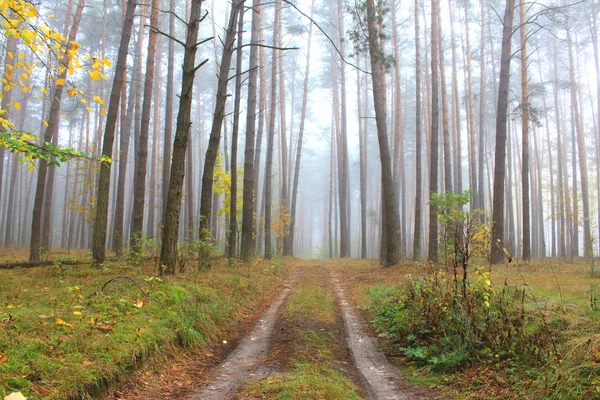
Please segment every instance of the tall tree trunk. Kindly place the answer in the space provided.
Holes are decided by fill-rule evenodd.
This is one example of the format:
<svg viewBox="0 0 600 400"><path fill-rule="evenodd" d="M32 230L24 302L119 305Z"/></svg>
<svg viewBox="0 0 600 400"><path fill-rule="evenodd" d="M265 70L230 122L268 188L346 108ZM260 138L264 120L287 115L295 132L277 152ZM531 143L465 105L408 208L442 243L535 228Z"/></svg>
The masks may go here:
<svg viewBox="0 0 600 400"><path fill-rule="evenodd" d="M277 97L277 50L273 47L271 65L272 69L271 74L271 84L269 120L267 136L267 148L265 172L265 199L264 204L265 210L264 225L264 255L265 259L271 259L272 255L271 233L272 197L272 170L274 141ZM281 9L281 0L276 0L275 7L273 38L273 46L276 47L279 45Z"/></svg>
<svg viewBox="0 0 600 400"><path fill-rule="evenodd" d="M162 241L159 265L159 273L174 274L177 260L177 245L179 225L185 168L185 161L191 122L191 108L193 96L194 77L199 66L195 66L195 58L198 45L197 40L199 28L201 21L201 7L204 0L192 0L187 28L182 74L182 82L180 100L173 146L173 154L170 172L169 187L167 201L164 208L162 231L161 235Z"/></svg>
<svg viewBox="0 0 600 400"><path fill-rule="evenodd" d="M228 257L231 259L235 258L237 253L236 247L237 237L237 153L239 125L239 119L241 99L241 91L242 57L242 53L244 14L243 8L239 14L236 59L235 99L233 121L233 125L231 149L231 174L230 197L230 218L228 244Z"/></svg>
<svg viewBox="0 0 600 400"><path fill-rule="evenodd" d="M373 96L380 154L381 170L382 198L383 202L382 209L386 219L382 219L382 236L387 241L381 245L385 248L384 258L380 261L383 266L390 266L398 263L398 251L397 247L399 224L399 217L391 168L391 163L386 122L386 91L385 68L380 40L381 36L378 24L378 17L382 19L382 15L377 15L374 4L374 0L366 0L367 11L368 43L371 62L373 89Z"/></svg>
<svg viewBox="0 0 600 400"><path fill-rule="evenodd" d="M512 27L514 14L514 0L507 0L503 22L503 29L500 73L498 95L498 106L496 118L496 136L495 153L493 203L492 219L494 223L492 227L491 250L491 262L495 264L501 263L504 257L504 190L506 167L506 139L509 84L510 74L511 48Z"/></svg>
<svg viewBox="0 0 600 400"><path fill-rule="evenodd" d="M525 20L525 4L521 1L519 10L520 18L521 64L521 105L522 149L522 170L521 174L522 192L522 205L523 231L522 246L523 244L522 257L523 261L528 261L531 257L530 205L529 164L529 100L528 75L527 34Z"/></svg>
<svg viewBox="0 0 600 400"><path fill-rule="evenodd" d="M469 153L468 157L469 167L469 186L472 192L472 204L471 209L477 209L483 206L479 203L479 199L477 175L477 163L475 119L474 93L472 73L471 52L469 33L469 0L464 0L465 22L465 49L467 81L468 118L469 140Z"/></svg>
<svg viewBox="0 0 600 400"><path fill-rule="evenodd" d="M129 43L131 36L136 5L137 3L133 0L128 0L125 18L122 31L114 78L109 103L102 152L103 156L111 158L121 95L121 89L126 77L126 67ZM102 263L105 258L106 233L108 210L110 178L110 171L111 165L107 163L101 164L98 180L98 187L96 209L93 236L93 257L96 263Z"/></svg>
<svg viewBox="0 0 600 400"><path fill-rule="evenodd" d="M244 157L244 176L243 199L242 222L242 239L240 253L240 257L242 261L247 261L253 256L256 247L255 228L255 211L257 187L257 183L255 169L258 170L260 166L255 163L256 119L257 102L258 58L258 41L262 7L259 0L253 0L252 13L252 26L250 43L251 45L248 84L248 93L245 146Z"/></svg>
<svg viewBox="0 0 600 400"><path fill-rule="evenodd" d="M313 30L313 25L310 24L308 33L306 63L304 77L303 92L298 140L296 150L295 165L293 179L290 215L290 225L289 232L284 241L284 255L292 256L294 251L294 233L296 224L297 204L297 199L301 161L303 139L307 109L309 84L311 47ZM311 19L314 14L314 0L311 1Z"/></svg>
<svg viewBox="0 0 600 400"><path fill-rule="evenodd" d="M151 11L150 31L149 35L145 74L144 93L139 141L136 150L137 155L136 160L134 182L134 197L132 217L132 224L130 236L130 245L134 253L140 253L143 249L142 241L145 209L146 184L148 149L148 141L150 125L150 118L152 101L156 47L156 40L158 25L158 18L159 0L152 0Z"/></svg>
<svg viewBox="0 0 600 400"><path fill-rule="evenodd" d="M485 134L486 112L486 88L485 53L485 42L486 38L485 33L486 20L485 11L484 0L480 0L480 20L481 25L480 34L480 82L479 105L479 132L478 155L478 183L477 192L478 198L477 202L482 210L485 210L485 198L484 194L485 190L484 169L485 161L484 155L486 132Z"/></svg>
<svg viewBox="0 0 600 400"><path fill-rule="evenodd" d="M449 120L448 99L446 81L446 77L444 53L444 46L443 35L441 25L441 15L438 2L437 24L438 30L438 49L440 69L441 97L442 121L442 134L444 161L444 180L445 192L453 192L453 180L451 164L452 164L449 127Z"/></svg>
<svg viewBox="0 0 600 400"><path fill-rule="evenodd" d="M174 76L175 40L169 40L168 49L167 72L166 92L164 142L162 180L162 191L163 207L161 215L161 223L164 223L169 186L170 171L173 142L172 134L173 124L173 106ZM169 19L169 35L174 38L175 32L175 24L176 0L170 0L169 7L170 12Z"/></svg>
<svg viewBox="0 0 600 400"><path fill-rule="evenodd" d="M416 113L416 164L415 168L416 174L415 217L414 225L413 246L413 260L418 260L421 255L421 239L422 211L421 207L422 201L422 127L421 104L421 79L420 75L421 63L420 34L418 8L419 10L419 1L415 0L415 53L416 57L415 76L416 86L415 90L416 96L416 103L415 107Z"/></svg>
<svg viewBox="0 0 600 400"><path fill-rule="evenodd" d="M431 146L430 167L429 171L430 175L430 179L429 186L430 196L438 192L438 165L439 143L439 101L438 42L439 38L438 21L439 5L438 0L432 0L432 9L431 20L432 18L431 41L431 83L432 96L431 105ZM438 237L437 214L437 206L430 200L429 209L429 233L428 260L431 262L437 262L438 258Z"/></svg>
<svg viewBox="0 0 600 400"><path fill-rule="evenodd" d="M367 124L363 122L367 117L366 113L367 107L367 92L366 88L364 97L361 96L362 85L361 82L361 73L357 68L357 100L359 120L359 149L360 185L360 204L361 226L361 247L360 256L363 260L367 258L367 149ZM365 112L361 108L361 104L364 103ZM365 85L367 84L366 78L364 79Z"/></svg>
<svg viewBox="0 0 600 400"><path fill-rule="evenodd" d="M32 222L30 248L30 261L36 261L40 259L41 234L42 211L46 181L48 162L40 159L38 167L38 177L36 187ZM64 85L56 85L53 93L49 115L47 120L48 124L44 137L44 142L52 142L53 138L58 135L60 120L60 103L61 103ZM67 75L67 66L72 56L70 52L76 37L83 10L85 4L85 0L80 0L77 7L73 22L67 41L65 50L62 56L61 65L66 68L58 75L57 80L65 80ZM2 157L2 163L4 162Z"/></svg>
<svg viewBox="0 0 600 400"><path fill-rule="evenodd" d="M572 123L575 127L577 140L577 148L581 183L583 214L584 253L584 257L591 257L593 253L591 234L589 199L588 179L587 158L587 153L586 149L585 136L581 122L579 104L577 98L577 93L574 62L573 43L570 30L567 30L567 34L569 57L570 95L571 93L571 106L574 117Z"/></svg>
<svg viewBox="0 0 600 400"><path fill-rule="evenodd" d="M205 162L203 170L201 195L200 202L200 234L202 240L210 240L211 236L210 230L212 219L212 199L214 172L224 118L227 95L227 87L232 56L234 48L236 33L236 23L238 20L238 15L244 3L244 0L234 0L231 7L219 72L217 90L215 102L215 109L210 136L205 158ZM206 257L206 255L201 255L201 257Z"/></svg>
<svg viewBox="0 0 600 400"><path fill-rule="evenodd" d="M461 136L461 123L460 108L458 84L456 53L456 43L454 33L454 27L453 8L450 4L449 11L450 22L452 65L452 109L453 121L452 126L453 132L454 154L453 154L455 169L454 188L457 193L461 193L463 188L462 181L462 162L461 145L462 141Z"/></svg>

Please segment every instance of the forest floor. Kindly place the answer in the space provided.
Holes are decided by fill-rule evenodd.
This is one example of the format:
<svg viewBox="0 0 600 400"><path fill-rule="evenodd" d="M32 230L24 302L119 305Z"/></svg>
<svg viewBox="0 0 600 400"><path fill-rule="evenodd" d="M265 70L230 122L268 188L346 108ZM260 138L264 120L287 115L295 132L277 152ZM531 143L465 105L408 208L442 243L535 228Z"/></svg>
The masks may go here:
<svg viewBox="0 0 600 400"><path fill-rule="evenodd" d="M59 259L53 266L5 270L0 285L0 398L18 390L31 399L72 399L102 396L103 400L180 399L356 399L537 398L524 395L535 388L534 381L513 371L494 369L492 364L472 365L455 373L432 374L428 366L418 366L389 346L389 337L363 321L374 321L373 296L399 286L413 277L421 280L428 268L424 264L407 262L392 268L381 268L375 260L302 260L285 258L268 262L261 260L232 268L220 261L208 272L196 272L191 266L186 273L159 279L153 262L132 266L122 262L110 263L100 269L83 266L62 266ZM547 260L520 266L511 265L495 268L491 277L496 285L530 287L537 297L526 308L538 310L550 321L559 314L565 345L559 348L573 377L562 375L562 385L574 385L579 378L588 387L598 380L600 338L597 334L600 280L593 264ZM17 250L0 253L0 263L26 259L26 252Z"/></svg>
<svg viewBox="0 0 600 400"><path fill-rule="evenodd" d="M132 375L126 384L104 397L105 400L122 399L275 399L281 398L306 399L433 399L440 397L429 390L410 385L377 349L373 331L363 322L353 302L352 290L357 289L346 285L346 281L363 283L361 276L348 276L361 271L343 269L331 262L294 260L287 266L288 272L284 285L274 300L252 325L249 320L226 345L218 344L199 357L168 357L159 365L153 365L151 370L139 371Z"/></svg>

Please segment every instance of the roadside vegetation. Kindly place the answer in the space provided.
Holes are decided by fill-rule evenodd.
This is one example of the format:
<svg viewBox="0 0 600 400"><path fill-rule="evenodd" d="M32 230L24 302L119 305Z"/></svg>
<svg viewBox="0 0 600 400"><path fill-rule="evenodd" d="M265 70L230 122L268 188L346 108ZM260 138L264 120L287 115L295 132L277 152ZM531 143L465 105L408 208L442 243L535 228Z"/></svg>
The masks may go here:
<svg viewBox="0 0 600 400"><path fill-rule="evenodd" d="M598 286L600 282L594 263L589 261L568 262L556 260L543 260L527 263L514 262L491 268L484 258L489 249L479 245L480 238L485 238L490 229L474 215L461 211L468 200L466 196L446 195L438 198L439 220L446 229L443 242L447 256L445 263L434 267L424 265L394 284L381 284L385 271L377 283L370 285L355 297L364 307L374 327L385 340L386 351L403 364L412 383L424 385L444 386L447 392L458 398L478 398L482 399L511 398L549 399L600 398L600 323Z"/></svg>
<svg viewBox="0 0 600 400"><path fill-rule="evenodd" d="M228 267L226 261L214 262L210 272L198 272L192 269L174 276L155 276L158 267L152 262L129 264L125 262L105 263L97 269L88 265L64 266L57 260L53 266L5 270L0 285L0 398L19 391L29 399L54 399L85 398L98 393L133 369L172 346L182 346L198 350L210 342L227 339L227 328L249 308L265 303L283 281L283 273L279 262L262 261L242 263L235 268Z"/></svg>

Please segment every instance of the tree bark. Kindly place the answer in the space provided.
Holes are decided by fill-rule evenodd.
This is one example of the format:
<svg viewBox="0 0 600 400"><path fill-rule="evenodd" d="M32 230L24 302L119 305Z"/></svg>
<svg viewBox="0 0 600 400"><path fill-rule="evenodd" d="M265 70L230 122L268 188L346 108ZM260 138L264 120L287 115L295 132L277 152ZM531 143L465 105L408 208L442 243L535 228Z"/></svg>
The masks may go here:
<svg viewBox="0 0 600 400"><path fill-rule="evenodd" d="M493 222L491 244L491 262L495 264L501 263L504 257L504 189L506 169L506 139L509 84L510 76L511 44L513 19L514 15L514 0L507 0L506 5L503 22L503 28L501 61L498 96L498 106L496 118L496 133L493 198L493 207L492 218Z"/></svg>
<svg viewBox="0 0 600 400"><path fill-rule="evenodd" d="M439 97L438 42L438 19L439 5L438 0L432 0L432 23L431 34L432 38L431 43L432 48L431 55L431 93L432 97L431 104L431 150L429 174L430 174L429 189L431 195L438 192L438 175L439 133ZM437 262L438 258L438 237L437 214L437 207L430 197L429 210L429 231L428 260L431 262Z"/></svg>
<svg viewBox="0 0 600 400"><path fill-rule="evenodd" d="M522 193L522 222L523 226L522 249L522 257L523 261L528 261L531 257L530 198L529 171L530 167L529 156L529 108L528 69L527 42L527 33L525 21L525 4L521 1L519 11L520 17L521 65L521 106L522 150L522 169L521 173Z"/></svg>
<svg viewBox="0 0 600 400"><path fill-rule="evenodd" d="M386 91L385 68L380 40L380 31L378 25L378 16L375 9L374 0L366 0L367 11L368 43L371 62L373 89L373 96L380 154L381 170L382 198L383 202L382 209L386 219L382 219L382 237L385 237L386 243L381 243L385 248L384 258L380 260L383 266L390 266L398 263L398 251L397 247L399 224L399 218L391 167L391 163L387 132L386 109Z"/></svg>
<svg viewBox="0 0 600 400"><path fill-rule="evenodd" d="M421 63L420 34L418 8L419 10L419 1L415 0L415 48L416 64L415 68L416 102L415 108L416 112L416 157L416 164L415 168L416 174L415 216L413 240L413 260L419 260L421 253L421 236L422 214L421 204L422 202L422 126L421 103L421 79L420 75Z"/></svg>
<svg viewBox="0 0 600 400"><path fill-rule="evenodd" d="M234 48L236 33L236 25L238 14L244 3L244 0L234 0L231 7L219 72L214 114L213 121L204 163L200 204L200 236L202 240L210 240L211 236L212 206L212 196L215 165L221 137L227 97L227 87L232 56ZM207 255L201 255L202 258Z"/></svg>
<svg viewBox="0 0 600 400"><path fill-rule="evenodd" d="M159 273L174 274L177 260L177 245L183 186L185 171L185 161L191 122L191 110L195 72L196 72L195 60L199 27L201 20L201 9L203 0L192 0L186 37L182 74L181 94L177 119L175 136L173 146L173 155L171 164L168 194L164 209L164 221L161 235L162 241L159 265Z"/></svg>

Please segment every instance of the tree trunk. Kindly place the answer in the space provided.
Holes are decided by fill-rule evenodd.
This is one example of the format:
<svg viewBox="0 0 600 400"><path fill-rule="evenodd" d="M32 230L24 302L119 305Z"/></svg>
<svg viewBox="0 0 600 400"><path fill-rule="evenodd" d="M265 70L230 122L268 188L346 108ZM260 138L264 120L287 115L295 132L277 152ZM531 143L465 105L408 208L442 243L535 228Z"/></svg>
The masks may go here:
<svg viewBox="0 0 600 400"><path fill-rule="evenodd" d="M240 257L242 261L248 261L254 254L256 246L255 229L255 211L257 187L257 183L255 169L258 170L260 166L255 163L256 119L257 100L258 60L258 41L262 7L259 0L253 0L252 17L252 22L250 58L248 84L248 94L245 147L244 156L244 176L243 199L242 222L242 239L240 253Z"/></svg>
<svg viewBox="0 0 600 400"><path fill-rule="evenodd" d="M277 51L274 47L272 51L271 72L271 88L269 114L269 120L267 136L267 148L265 172L265 199L264 204L265 210L264 225L264 255L265 259L272 259L271 231L272 197L272 171L275 123L277 96ZM281 17L281 0L276 0L275 7L273 38L273 47L279 46L280 25L279 21Z"/></svg>
<svg viewBox="0 0 600 400"><path fill-rule="evenodd" d="M419 4L418 0L415 0L415 52L416 58L415 75L416 87L415 91L416 97L416 103L415 107L416 111L416 165L415 167L416 175L415 216L413 242L413 260L418 260L421 255L421 227L422 211L421 207L422 199L422 127L421 104L421 79L420 75L421 63L420 34L418 9Z"/></svg>
<svg viewBox="0 0 600 400"><path fill-rule="evenodd" d="M474 210L483 206L479 203L479 198L477 178L477 162L475 120L474 92L472 75L471 52L469 34L469 0L464 0L465 20L465 43L466 47L465 52L466 61L467 85L468 115L469 145L469 153L468 157L469 167L469 187L472 192L472 202L471 209Z"/></svg>
<svg viewBox="0 0 600 400"><path fill-rule="evenodd" d="M432 0L432 12L431 45L432 49L431 54L431 88L432 92L431 115L431 160L429 172L430 176L429 189L431 195L438 192L438 174L439 132L439 98L438 45L438 14L439 5L438 0ZM438 258L438 242L437 207L430 196L429 212L429 233L428 260L431 262L437 262Z"/></svg>
<svg viewBox="0 0 600 400"><path fill-rule="evenodd" d="M38 167L38 176L34 204L31 233L30 250L30 261L36 261L40 259L41 234L42 210L44 199L44 195L46 184L47 168L48 162L40 159ZM60 103L61 103L64 85L56 85L53 93L49 115L47 120L48 124L44 137L44 142L52 142L53 138L58 135L60 120ZM72 56L70 52L76 37L83 10L85 4L85 0L80 0L77 7L73 22L62 58L61 63L64 68L62 72L58 75L57 80L65 80L67 75L67 66ZM2 157L2 163L4 162Z"/></svg>
<svg viewBox="0 0 600 400"><path fill-rule="evenodd" d="M587 159L587 155L585 137L581 122L579 104L577 98L577 90L576 86L574 61L573 44L570 30L567 30L567 34L569 57L570 95L571 93L571 106L574 117L572 123L575 127L577 140L577 147L581 184L583 212L584 255L586 257L591 257L593 254L593 248L591 234L589 199L588 178Z"/></svg>
<svg viewBox="0 0 600 400"><path fill-rule="evenodd" d="M521 173L522 193L522 217L523 231L522 244L523 248L522 253L522 257L523 261L528 261L531 257L531 251L530 210L529 161L529 103L528 74L528 59L526 42L527 38L527 34L525 22L525 4L521 2L519 11L520 15L521 67L521 105L522 149L522 169Z"/></svg>
<svg viewBox="0 0 600 400"><path fill-rule="evenodd" d="M175 41L169 39L168 50L166 93L165 114L164 143L163 160L162 183L162 191L163 207L161 215L161 223L164 223L169 186L171 159L173 144L172 132L173 126L173 107L174 75ZM174 37L175 33L175 24L176 0L170 0L169 31L169 36Z"/></svg>
<svg viewBox="0 0 600 400"><path fill-rule="evenodd" d="M134 182L134 197L130 238L130 245L133 252L138 254L142 252L143 248L142 240L143 232L145 208L146 184L148 149L148 142L153 89L156 46L156 40L158 25L158 18L159 0L152 0L151 11L150 31L149 35L145 74L144 93L140 130L140 134L136 151L137 156L136 160Z"/></svg>
<svg viewBox="0 0 600 400"><path fill-rule="evenodd" d="M373 96L380 154L381 168L382 200L383 200L382 209L386 219L382 219L382 237L385 237L386 243L382 243L382 247L386 247L384 257L381 261L382 266L390 266L398 263L398 251L397 247L399 224L399 218L391 167L391 163L387 132L386 109L386 91L385 66L382 57L382 49L380 41L380 34L378 24L378 19L373 0L366 0L367 11L368 43L371 62L373 89Z"/></svg>
<svg viewBox="0 0 600 400"><path fill-rule="evenodd" d="M177 245L179 225L185 168L185 161L191 122L191 108L193 96L194 79L196 70L195 61L196 51L198 47L197 40L201 16L201 7L204 0L192 0L186 37L182 74L182 82L180 100L173 149L173 154L170 174L168 196L164 208L162 231L161 235L162 241L159 265L159 273L174 274L177 260Z"/></svg>
<svg viewBox="0 0 600 400"><path fill-rule="evenodd" d="M219 73L217 90L215 102L215 109L212 126L205 158L205 162L203 170L201 195L200 202L200 236L202 240L210 240L211 236L210 230L212 219L212 203L211 199L213 190L213 185L215 165L221 137L221 132L225 115L225 109L227 97L227 87L232 56L234 48L236 33L236 25L238 14L244 3L244 0L234 0L231 8ZM206 255L201 255L201 258L206 257Z"/></svg>
<svg viewBox="0 0 600 400"><path fill-rule="evenodd" d="M504 190L506 167L506 139L509 84L510 74L511 48L512 29L514 13L514 0L507 0L503 22L503 28L501 61L498 96L498 106L496 118L496 133L493 200L491 256L491 262L495 264L501 263L504 257Z"/></svg>
<svg viewBox="0 0 600 400"><path fill-rule="evenodd" d="M309 85L310 63L311 46L313 30L313 25L310 23L307 44L306 64L304 76L303 92L298 140L296 150L295 165L293 179L291 204L290 213L290 223L289 232L284 241L284 255L292 256L294 251L294 236L297 208L297 198L301 160L303 139L307 109ZM312 0L311 7L311 19L314 14L314 0Z"/></svg>
<svg viewBox="0 0 600 400"><path fill-rule="evenodd" d="M228 257L231 259L235 258L237 253L236 247L237 237L237 153L239 125L239 120L241 97L241 88L242 84L241 80L242 68L242 53L244 14L243 8L239 14L236 59L235 99L233 121L233 125L231 149L231 174L230 197L230 213L228 245Z"/></svg>

